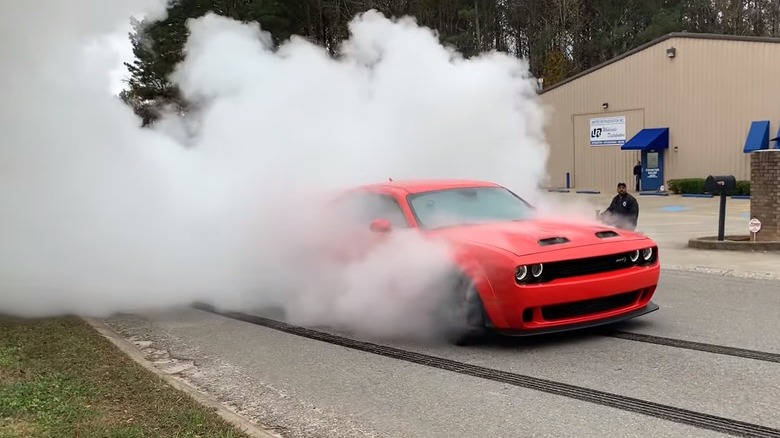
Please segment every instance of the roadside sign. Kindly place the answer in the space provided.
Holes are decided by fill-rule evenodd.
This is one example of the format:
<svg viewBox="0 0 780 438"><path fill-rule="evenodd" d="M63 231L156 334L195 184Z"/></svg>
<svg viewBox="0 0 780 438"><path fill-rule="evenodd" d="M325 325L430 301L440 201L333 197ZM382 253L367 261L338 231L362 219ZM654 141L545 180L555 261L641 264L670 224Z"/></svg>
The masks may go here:
<svg viewBox="0 0 780 438"><path fill-rule="evenodd" d="M757 233L761 228L761 221L756 218L752 218L749 222L749 229L751 233Z"/></svg>
<svg viewBox="0 0 780 438"><path fill-rule="evenodd" d="M749 229L751 233L751 240L754 241L756 240L756 234L761 228L761 224L760 220L756 218L752 218L749 222Z"/></svg>

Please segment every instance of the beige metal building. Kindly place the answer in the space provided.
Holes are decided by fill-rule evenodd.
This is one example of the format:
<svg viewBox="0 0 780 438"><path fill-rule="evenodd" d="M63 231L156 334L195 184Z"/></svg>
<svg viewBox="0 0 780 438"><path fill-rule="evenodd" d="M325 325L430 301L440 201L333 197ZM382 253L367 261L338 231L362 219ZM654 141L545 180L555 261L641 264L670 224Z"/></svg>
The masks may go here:
<svg viewBox="0 0 780 438"><path fill-rule="evenodd" d="M540 91L540 97L550 111L546 131L552 154L548 162L548 187L587 190L614 191L618 181L626 182L631 191L636 186L632 169L642 159L642 190L654 191L671 179L705 178L709 175L733 175L739 180L750 180L750 150L780 147L780 142L773 141L780 133L780 38L759 38L679 33L667 35L555 85Z"/></svg>

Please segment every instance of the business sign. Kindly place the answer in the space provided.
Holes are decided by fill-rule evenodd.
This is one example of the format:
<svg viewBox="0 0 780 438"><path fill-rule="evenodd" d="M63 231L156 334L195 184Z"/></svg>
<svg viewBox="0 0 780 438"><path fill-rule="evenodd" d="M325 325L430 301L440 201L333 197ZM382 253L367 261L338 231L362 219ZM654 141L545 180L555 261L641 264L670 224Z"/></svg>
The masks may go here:
<svg viewBox="0 0 780 438"><path fill-rule="evenodd" d="M659 169L655 168L656 169L648 169L646 170L647 178L650 179L658 179Z"/></svg>
<svg viewBox="0 0 780 438"><path fill-rule="evenodd" d="M590 118L590 143L592 146L613 145L623 145L626 141L626 119L624 115L617 117L612 117Z"/></svg>

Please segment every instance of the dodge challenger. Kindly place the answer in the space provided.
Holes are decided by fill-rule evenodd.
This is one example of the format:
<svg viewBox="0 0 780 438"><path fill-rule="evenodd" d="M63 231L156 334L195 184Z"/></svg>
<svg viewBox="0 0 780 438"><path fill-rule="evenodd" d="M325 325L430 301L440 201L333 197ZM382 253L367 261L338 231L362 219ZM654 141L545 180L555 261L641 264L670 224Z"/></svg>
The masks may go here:
<svg viewBox="0 0 780 438"><path fill-rule="evenodd" d="M657 244L642 234L599 224L540 218L533 206L507 188L491 182L462 180L391 181L361 186L343 193L338 202L360 210L363 223L371 236L385 236L397 229L415 229L427 238L442 239L453 248L453 271L451 293L445 306L448 315L447 330L449 340L458 345L479 343L489 332L513 336L535 335L607 325L644 315L659 309L651 300L658 284L660 269Z"/></svg>

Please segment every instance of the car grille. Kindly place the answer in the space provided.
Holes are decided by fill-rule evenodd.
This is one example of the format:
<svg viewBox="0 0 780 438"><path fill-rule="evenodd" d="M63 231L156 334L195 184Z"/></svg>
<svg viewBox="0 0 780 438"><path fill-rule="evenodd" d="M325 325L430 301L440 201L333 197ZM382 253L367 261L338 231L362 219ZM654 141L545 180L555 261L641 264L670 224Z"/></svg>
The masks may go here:
<svg viewBox="0 0 780 438"><path fill-rule="evenodd" d="M612 271L626 268L632 266L629 257L629 253L619 253L610 255L554 262L545 264L544 271L546 280L553 279L580 276Z"/></svg>
<svg viewBox="0 0 780 438"><path fill-rule="evenodd" d="M641 291L633 291L631 292L594 299L574 302L557 305L542 307L541 311L543 319L550 321L594 314L618 309L624 307L630 306L638 300Z"/></svg>

